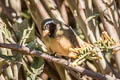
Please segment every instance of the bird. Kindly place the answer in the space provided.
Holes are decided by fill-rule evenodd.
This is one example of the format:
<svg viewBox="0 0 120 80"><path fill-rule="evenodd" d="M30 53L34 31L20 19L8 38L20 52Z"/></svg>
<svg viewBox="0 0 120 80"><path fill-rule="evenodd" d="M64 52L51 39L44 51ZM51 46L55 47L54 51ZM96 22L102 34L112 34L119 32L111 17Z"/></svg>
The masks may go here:
<svg viewBox="0 0 120 80"><path fill-rule="evenodd" d="M53 53L55 53L61 56L64 56L72 58L77 58L77 55L79 55L75 52L71 52L70 49L78 48L80 47L78 42L77 41L76 37L76 33L73 31L71 27L56 19L52 18L48 18L48 19L43 20L41 23L42 36L42 40L50 52L51 51Z"/></svg>

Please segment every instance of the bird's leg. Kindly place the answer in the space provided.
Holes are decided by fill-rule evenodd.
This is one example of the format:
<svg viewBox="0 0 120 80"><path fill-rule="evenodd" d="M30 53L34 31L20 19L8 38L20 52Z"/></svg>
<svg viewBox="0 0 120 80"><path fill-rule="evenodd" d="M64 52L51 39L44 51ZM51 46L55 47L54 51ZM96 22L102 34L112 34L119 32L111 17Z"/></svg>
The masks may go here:
<svg viewBox="0 0 120 80"><path fill-rule="evenodd" d="M70 58L68 62L68 66L70 64L72 66L76 66L78 62L79 61L77 57L78 57L78 53L80 48L71 48L69 49L70 51L69 56ZM76 60L72 61L71 60L72 58Z"/></svg>
<svg viewBox="0 0 120 80"><path fill-rule="evenodd" d="M78 57L78 54L74 51L70 51L69 55L68 56L68 57L73 58L74 58L74 59Z"/></svg>

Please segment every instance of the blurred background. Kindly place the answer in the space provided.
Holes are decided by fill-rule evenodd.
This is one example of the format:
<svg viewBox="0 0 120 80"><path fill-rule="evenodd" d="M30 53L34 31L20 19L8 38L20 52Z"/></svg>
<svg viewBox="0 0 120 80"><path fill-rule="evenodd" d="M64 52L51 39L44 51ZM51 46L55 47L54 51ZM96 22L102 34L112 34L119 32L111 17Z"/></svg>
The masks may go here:
<svg viewBox="0 0 120 80"><path fill-rule="evenodd" d="M0 41L1 43L18 44L20 45L29 47L31 49L35 49L43 52L47 52L47 49L41 40L41 30L40 25L43 20L49 18L54 18L72 27L72 28L82 40L90 44L95 44L99 39L103 37L101 32L107 32L111 39L115 41L116 44L119 44L120 40L120 8L120 0L0 0ZM94 80L93 78L83 74L75 72L76 76L75 74L67 70L65 70L65 76L64 78L60 76L60 72L59 74L54 66L50 64L52 64L42 58L35 57L28 55L23 55L16 51L4 48L0 48L0 80ZM84 67L92 71L100 73L104 75L106 74L111 76L115 78L120 78L120 52L117 46L116 48L108 51L107 52L109 43L106 43L104 40L102 43L103 46L104 42L106 47L104 51L100 51L96 54L102 58L98 60L91 60L87 58L87 60L84 60L80 66Z"/></svg>

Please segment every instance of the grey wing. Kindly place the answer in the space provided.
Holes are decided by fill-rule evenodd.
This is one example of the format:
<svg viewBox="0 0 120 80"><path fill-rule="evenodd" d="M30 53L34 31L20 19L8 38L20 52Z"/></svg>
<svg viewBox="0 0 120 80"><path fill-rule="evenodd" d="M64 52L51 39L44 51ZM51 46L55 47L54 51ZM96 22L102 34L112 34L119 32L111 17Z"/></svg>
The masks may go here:
<svg viewBox="0 0 120 80"><path fill-rule="evenodd" d="M70 26L69 28L65 30L66 35L65 33L65 35L69 38L71 42L74 46L75 47L80 47L76 37L77 37L77 35Z"/></svg>

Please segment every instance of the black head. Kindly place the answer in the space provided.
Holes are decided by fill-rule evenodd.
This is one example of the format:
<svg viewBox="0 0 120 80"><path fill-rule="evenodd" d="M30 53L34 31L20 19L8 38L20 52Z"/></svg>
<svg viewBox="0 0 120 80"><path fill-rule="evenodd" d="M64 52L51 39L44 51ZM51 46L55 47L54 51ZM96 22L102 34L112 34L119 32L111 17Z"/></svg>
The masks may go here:
<svg viewBox="0 0 120 80"><path fill-rule="evenodd" d="M58 24L61 24L61 22L56 19L54 19L48 18L50 19L45 19L41 24L41 26L43 33L44 36L54 37L55 35L55 34L57 27Z"/></svg>

